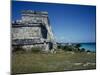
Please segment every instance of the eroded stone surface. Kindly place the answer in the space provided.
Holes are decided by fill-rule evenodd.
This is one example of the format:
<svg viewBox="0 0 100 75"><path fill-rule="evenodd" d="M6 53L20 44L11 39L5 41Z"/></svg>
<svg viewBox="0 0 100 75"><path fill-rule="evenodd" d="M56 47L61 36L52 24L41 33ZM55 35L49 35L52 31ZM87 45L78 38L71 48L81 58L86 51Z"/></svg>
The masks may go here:
<svg viewBox="0 0 100 75"><path fill-rule="evenodd" d="M21 14L22 16L21 20L17 20L12 22L12 43L13 47L16 46L21 46L26 49L28 50L29 49L33 47L41 47L41 50L43 50L47 51L55 48L56 46L56 42L54 40L54 35L53 35L51 27L49 22L48 13L46 12L38 12L30 10L26 10L21 12L23 13Z"/></svg>

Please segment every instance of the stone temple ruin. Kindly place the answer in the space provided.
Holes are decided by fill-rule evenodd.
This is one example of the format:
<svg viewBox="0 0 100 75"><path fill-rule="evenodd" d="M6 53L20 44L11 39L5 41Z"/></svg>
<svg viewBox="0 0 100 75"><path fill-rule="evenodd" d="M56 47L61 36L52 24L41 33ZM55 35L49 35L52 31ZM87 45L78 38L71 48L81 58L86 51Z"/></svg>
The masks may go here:
<svg viewBox="0 0 100 75"><path fill-rule="evenodd" d="M16 48L16 47L20 46L25 49L28 50L29 50L34 47L38 47L42 49L40 50L47 51L54 50L56 47L56 43L54 39L54 37L50 24L48 16L48 12L40 12L29 10L25 10L20 13L22 13L21 16L22 16L20 20L13 21L12 23L12 27L11 31L12 35L12 49Z"/></svg>

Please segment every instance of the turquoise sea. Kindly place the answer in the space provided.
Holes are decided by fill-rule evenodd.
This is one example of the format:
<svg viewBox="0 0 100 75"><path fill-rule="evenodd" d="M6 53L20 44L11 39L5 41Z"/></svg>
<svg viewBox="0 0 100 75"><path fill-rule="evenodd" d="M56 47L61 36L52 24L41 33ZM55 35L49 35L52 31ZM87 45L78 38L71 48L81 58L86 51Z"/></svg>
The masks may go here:
<svg viewBox="0 0 100 75"><path fill-rule="evenodd" d="M80 49L81 48L86 48L84 49L89 50L95 52L96 52L96 43L80 43L81 45Z"/></svg>

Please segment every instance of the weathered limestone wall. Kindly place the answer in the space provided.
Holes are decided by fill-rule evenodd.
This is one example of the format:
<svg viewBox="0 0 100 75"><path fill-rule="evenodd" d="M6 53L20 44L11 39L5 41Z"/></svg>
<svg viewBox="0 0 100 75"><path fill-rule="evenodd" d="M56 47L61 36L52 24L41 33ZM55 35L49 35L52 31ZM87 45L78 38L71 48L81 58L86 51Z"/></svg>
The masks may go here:
<svg viewBox="0 0 100 75"><path fill-rule="evenodd" d="M32 39L37 37L41 37L42 36L41 33L41 28L39 27L20 27L18 28L13 28L12 31L12 35L13 39L19 39L17 38L22 39Z"/></svg>
<svg viewBox="0 0 100 75"><path fill-rule="evenodd" d="M23 48L28 50L32 48L33 47L41 47L41 49L47 51L54 48L55 47L54 45L56 44L54 40L54 36L50 25L48 17L48 13L46 12L41 12L27 11L23 11L21 15L22 15L22 16L21 20L17 20L16 22L13 22L12 27L12 44L16 46L17 45L21 45Z"/></svg>

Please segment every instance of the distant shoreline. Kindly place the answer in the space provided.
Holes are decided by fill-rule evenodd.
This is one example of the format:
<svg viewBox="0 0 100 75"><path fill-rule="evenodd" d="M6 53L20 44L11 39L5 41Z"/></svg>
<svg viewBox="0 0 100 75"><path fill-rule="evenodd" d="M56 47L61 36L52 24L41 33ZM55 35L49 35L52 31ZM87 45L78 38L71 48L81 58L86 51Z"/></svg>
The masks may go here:
<svg viewBox="0 0 100 75"><path fill-rule="evenodd" d="M81 45L80 49L81 48L86 48L84 49L89 50L93 52L96 52L96 43L80 43Z"/></svg>
<svg viewBox="0 0 100 75"><path fill-rule="evenodd" d="M80 50L81 49L83 48L87 51L96 52L96 42L88 42L86 43L58 43L56 44L64 45L68 45L77 44L81 44Z"/></svg>
<svg viewBox="0 0 100 75"><path fill-rule="evenodd" d="M74 44L82 44L85 43L83 44L90 43L95 43L96 45L96 42L68 42L66 43L62 42L58 42L56 43L65 44L69 44L67 43Z"/></svg>

